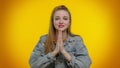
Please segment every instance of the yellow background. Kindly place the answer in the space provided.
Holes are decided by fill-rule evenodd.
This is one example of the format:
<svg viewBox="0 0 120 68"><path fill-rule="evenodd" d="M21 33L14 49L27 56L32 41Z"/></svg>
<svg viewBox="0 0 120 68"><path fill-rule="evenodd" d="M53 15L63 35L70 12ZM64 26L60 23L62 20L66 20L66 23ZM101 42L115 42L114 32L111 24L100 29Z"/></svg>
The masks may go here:
<svg viewBox="0 0 120 68"><path fill-rule="evenodd" d="M32 51L39 39L41 35L47 34L49 27L49 21L51 13L54 7L58 5L62 5L62 4L68 7L72 15L72 32L76 34L81 35L88 50L90 56L92 60L92 64L90 68L120 68L120 19L120 4L119 0L0 0L0 49L0 68L30 68L30 67L28 63L30 55Z"/></svg>

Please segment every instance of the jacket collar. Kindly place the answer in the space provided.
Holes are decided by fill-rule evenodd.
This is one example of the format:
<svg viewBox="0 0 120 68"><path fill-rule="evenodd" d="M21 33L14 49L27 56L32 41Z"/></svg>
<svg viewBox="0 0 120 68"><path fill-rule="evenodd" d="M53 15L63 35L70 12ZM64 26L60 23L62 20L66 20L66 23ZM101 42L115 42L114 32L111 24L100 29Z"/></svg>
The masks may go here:
<svg viewBox="0 0 120 68"><path fill-rule="evenodd" d="M71 35L68 34L67 40L64 42L64 45L68 45L68 44L73 42L74 40Z"/></svg>

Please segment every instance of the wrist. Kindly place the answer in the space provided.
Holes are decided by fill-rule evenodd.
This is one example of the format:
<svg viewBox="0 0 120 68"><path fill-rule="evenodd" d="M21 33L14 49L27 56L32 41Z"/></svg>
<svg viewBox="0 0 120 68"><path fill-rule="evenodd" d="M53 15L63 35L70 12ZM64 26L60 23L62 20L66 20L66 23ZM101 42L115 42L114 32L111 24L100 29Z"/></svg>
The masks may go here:
<svg viewBox="0 0 120 68"><path fill-rule="evenodd" d="M62 48L61 53L65 54L63 53L66 53L66 51L67 50L63 49Z"/></svg>
<svg viewBox="0 0 120 68"><path fill-rule="evenodd" d="M53 54L51 55L55 57L57 53L58 52L54 51L50 53Z"/></svg>
<svg viewBox="0 0 120 68"><path fill-rule="evenodd" d="M71 55L67 52L67 51L63 50L61 52L65 57L68 62L70 62L72 59Z"/></svg>

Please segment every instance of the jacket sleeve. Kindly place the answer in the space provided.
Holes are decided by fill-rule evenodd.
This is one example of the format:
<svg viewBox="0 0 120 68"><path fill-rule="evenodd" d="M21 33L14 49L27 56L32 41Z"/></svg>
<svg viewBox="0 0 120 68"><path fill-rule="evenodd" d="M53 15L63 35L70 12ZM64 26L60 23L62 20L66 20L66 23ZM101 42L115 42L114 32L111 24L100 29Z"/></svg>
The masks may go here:
<svg viewBox="0 0 120 68"><path fill-rule="evenodd" d="M79 38L78 35L75 39L75 45L74 43L75 49L75 50L74 54L69 54L72 56L72 60L68 63L67 61L67 63L70 68L89 68L91 63L91 60L90 59L86 48L85 45L84 45L82 40L80 36Z"/></svg>
<svg viewBox="0 0 120 68"><path fill-rule="evenodd" d="M41 37L39 42L37 44L33 50L29 60L30 67L33 68L45 68L55 60L55 56L54 58L50 53L46 54L44 52L44 43L45 37Z"/></svg>

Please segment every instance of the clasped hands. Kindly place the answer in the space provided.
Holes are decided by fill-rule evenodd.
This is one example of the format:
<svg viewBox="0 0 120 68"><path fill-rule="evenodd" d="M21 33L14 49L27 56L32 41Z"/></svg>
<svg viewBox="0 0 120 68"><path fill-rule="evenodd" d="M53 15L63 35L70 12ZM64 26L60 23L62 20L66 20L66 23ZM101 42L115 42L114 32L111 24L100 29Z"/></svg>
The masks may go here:
<svg viewBox="0 0 120 68"><path fill-rule="evenodd" d="M62 31L58 31L58 36L55 49L54 48L53 52L50 53L54 56L55 56L59 53L63 54L68 61L68 63L71 59L71 56L70 55L64 48L63 42Z"/></svg>

